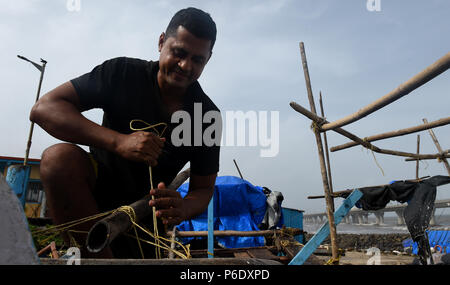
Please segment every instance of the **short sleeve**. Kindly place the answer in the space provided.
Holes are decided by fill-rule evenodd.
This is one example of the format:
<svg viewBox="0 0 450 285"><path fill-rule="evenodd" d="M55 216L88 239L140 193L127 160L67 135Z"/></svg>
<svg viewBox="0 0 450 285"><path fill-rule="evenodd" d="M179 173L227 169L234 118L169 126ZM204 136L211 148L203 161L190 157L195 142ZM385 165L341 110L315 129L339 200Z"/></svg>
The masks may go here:
<svg viewBox="0 0 450 285"><path fill-rule="evenodd" d="M115 58L106 61L103 63L97 66L90 72L71 80L76 92L80 99L80 107L85 110L96 108L100 108L104 109L107 107L108 97L111 96L115 89L113 85L120 81L121 72L119 71L123 69L125 58Z"/></svg>

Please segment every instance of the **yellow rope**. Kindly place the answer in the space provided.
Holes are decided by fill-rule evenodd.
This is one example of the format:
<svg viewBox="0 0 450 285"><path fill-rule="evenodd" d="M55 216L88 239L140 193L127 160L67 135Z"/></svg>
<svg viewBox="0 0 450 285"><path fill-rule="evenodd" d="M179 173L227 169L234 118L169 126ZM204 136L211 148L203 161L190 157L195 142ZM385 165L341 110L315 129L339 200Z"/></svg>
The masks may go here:
<svg viewBox="0 0 450 285"><path fill-rule="evenodd" d="M324 264L327 265L335 265L339 264L340 256L340 254L336 259L332 258L331 258Z"/></svg>
<svg viewBox="0 0 450 285"><path fill-rule="evenodd" d="M50 232L54 233L53 235L45 239L43 242L47 241L55 236L64 232L67 232L71 241L77 244L71 233L88 233L84 231L68 230L77 225L112 214L114 212L121 211L127 214L132 222L136 240L137 240L142 258L144 258L144 254L142 249L141 242L144 242L155 246L156 254L156 258L161 258L160 248L162 248L173 252L178 256L184 259L191 258L190 253L189 246L185 246L181 243L175 240L169 240L159 235L157 225L156 208L152 206L153 214L153 218L154 234L140 225L136 221L136 215L134 209L129 206L122 206L117 209L98 214L65 223L47 228L32 231L32 235L35 235ZM160 138L162 136L167 128L167 123L160 123L153 125L151 125L142 120L132 120L130 123L130 129L136 131L141 131L149 129L153 129ZM140 229L154 239L155 243L139 238L136 227ZM179 245L184 250L185 254L173 249L162 241L173 242ZM151 189L154 189L152 175L152 168L149 167ZM142 123L147 126L139 129L132 126L136 123ZM160 132L155 128L159 126L164 126L163 130ZM152 194L152 200L155 198Z"/></svg>
<svg viewBox="0 0 450 285"><path fill-rule="evenodd" d="M142 131L151 129L151 130L155 131L158 136L162 137L164 133L167 128L167 124L165 123L160 123L154 124L152 125L143 120L137 119L135 119L130 121L130 129L134 131ZM156 210L156 209L153 205L152 209L153 215L153 222L156 244L159 245L155 247L155 254L157 259L161 259L160 244L160 238L157 225ZM153 167L149 166L149 170L150 182L151 189L154 189L152 173L152 168ZM133 127L133 124L137 124L135 123L140 123L144 125L145 125L145 127L139 128ZM160 134L157 128L159 126L164 126L164 127ZM154 200L154 196L152 194L152 200Z"/></svg>
<svg viewBox="0 0 450 285"><path fill-rule="evenodd" d="M133 225L133 227L136 237L138 238L138 235L136 227L136 216L135 212L133 208L129 206L121 206L115 211L120 211L125 213L129 216L130 220ZM141 244L139 239L138 239L137 239L140 252L143 259L145 258L144 255Z"/></svg>
<svg viewBox="0 0 450 285"><path fill-rule="evenodd" d="M189 247L185 246L181 243L174 240L170 240L160 236L156 236L146 229L141 226L136 222L136 218L135 213L133 208L128 206L122 206L114 210L99 214L83 218L73 221L59 225L53 226L45 229L41 229L32 231L32 235L41 234L47 232L52 232L55 234L45 239L48 240L63 232L67 232L71 240L75 245L79 247L72 235L69 233L88 233L85 231L72 230L69 228L91 220L108 215L116 211L121 211L125 213L129 216L133 226L140 229L156 240L157 239L161 239L170 242L174 242L180 246L184 250L185 254L171 248L162 242L159 244L153 243L138 237L137 232L135 227L135 237L139 242L141 241L173 252L180 257L186 259L191 257L190 254ZM141 254L143 257L142 249L140 245Z"/></svg>

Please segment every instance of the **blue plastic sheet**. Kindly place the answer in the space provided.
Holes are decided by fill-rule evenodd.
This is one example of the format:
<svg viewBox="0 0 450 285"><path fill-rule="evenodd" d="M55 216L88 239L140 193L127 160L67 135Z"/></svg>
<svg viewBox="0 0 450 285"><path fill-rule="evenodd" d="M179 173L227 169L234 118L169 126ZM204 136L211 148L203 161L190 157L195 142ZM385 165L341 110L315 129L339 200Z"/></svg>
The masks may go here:
<svg viewBox="0 0 450 285"><path fill-rule="evenodd" d="M214 230L226 230L249 231L259 230L258 226L263 219L267 208L266 201L266 197L263 191L262 187L253 185L247 181L233 176L221 176L216 178L216 183L214 191ZM216 241L224 247L229 248L264 246L264 237L216 237ZM207 209L203 213L193 219L183 222L177 226L179 231L207 231ZM185 183L177 190L184 198L189 188L189 183ZM187 238L182 240L185 244L194 238Z"/></svg>
<svg viewBox="0 0 450 285"><path fill-rule="evenodd" d="M428 237L429 241L431 247L435 248L443 253L450 253L450 231L446 230L427 230ZM403 245L405 248L410 247L412 247L412 253L414 254L418 254L418 244L411 239L407 239L403 241Z"/></svg>

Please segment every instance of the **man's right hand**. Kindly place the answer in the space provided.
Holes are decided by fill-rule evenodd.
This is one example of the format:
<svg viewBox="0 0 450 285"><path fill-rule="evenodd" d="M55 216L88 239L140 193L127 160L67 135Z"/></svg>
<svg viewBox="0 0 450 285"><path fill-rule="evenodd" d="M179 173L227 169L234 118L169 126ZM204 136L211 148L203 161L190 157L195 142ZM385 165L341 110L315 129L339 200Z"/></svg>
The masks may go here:
<svg viewBox="0 0 450 285"><path fill-rule="evenodd" d="M142 131L138 131L127 135L121 135L116 147L116 153L124 158L129 160L147 162L151 166L157 166L157 160L162 151L163 145L164 147L165 138L159 138L156 134L149 132Z"/></svg>

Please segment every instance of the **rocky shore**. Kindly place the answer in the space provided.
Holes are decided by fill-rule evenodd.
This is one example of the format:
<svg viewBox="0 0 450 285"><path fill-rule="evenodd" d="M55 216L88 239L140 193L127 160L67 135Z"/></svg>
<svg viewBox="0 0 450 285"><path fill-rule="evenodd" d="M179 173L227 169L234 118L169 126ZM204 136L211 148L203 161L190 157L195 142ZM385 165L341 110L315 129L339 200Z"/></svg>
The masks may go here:
<svg viewBox="0 0 450 285"><path fill-rule="evenodd" d="M337 238L337 242L340 248L347 250L365 250L369 248L374 247L379 248L383 252L396 250L397 251L403 252L404 250L402 243L404 239L409 239L412 237L408 234L342 234L338 233ZM314 235L309 233L305 235L307 242ZM328 237L321 245L324 245L332 243Z"/></svg>

